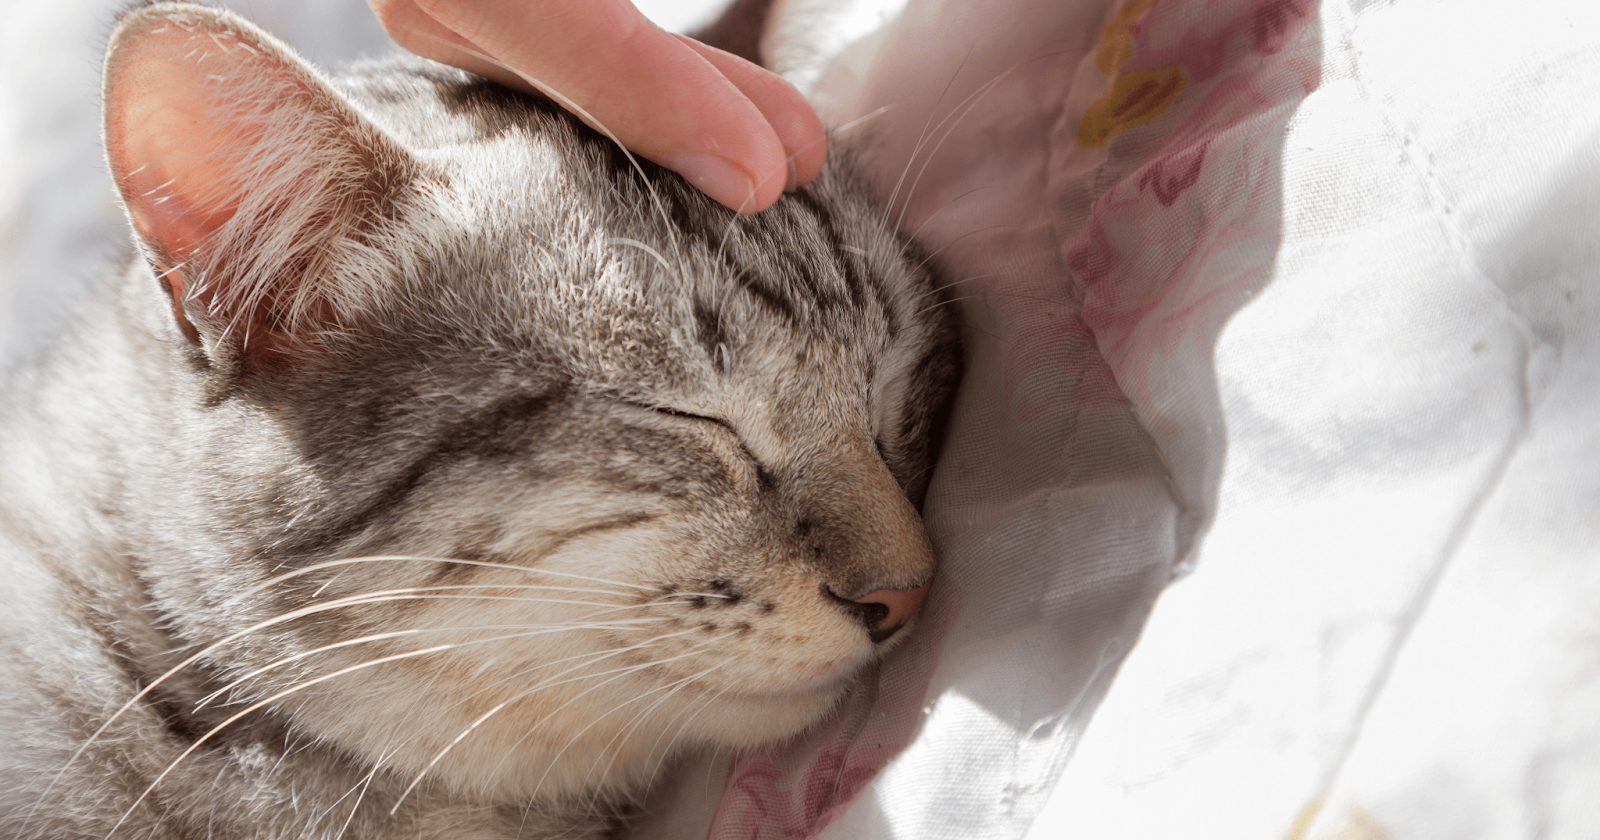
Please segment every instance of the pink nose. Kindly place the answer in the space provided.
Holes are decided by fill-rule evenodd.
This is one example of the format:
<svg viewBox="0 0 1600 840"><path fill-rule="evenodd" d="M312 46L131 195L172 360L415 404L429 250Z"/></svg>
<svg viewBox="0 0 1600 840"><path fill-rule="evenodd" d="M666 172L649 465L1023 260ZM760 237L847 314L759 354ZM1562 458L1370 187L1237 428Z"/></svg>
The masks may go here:
<svg viewBox="0 0 1600 840"><path fill-rule="evenodd" d="M910 620L922 603L929 588L928 583L914 588L904 589L879 589L855 598L843 598L824 586L822 590L863 623L873 643L880 643L891 637Z"/></svg>

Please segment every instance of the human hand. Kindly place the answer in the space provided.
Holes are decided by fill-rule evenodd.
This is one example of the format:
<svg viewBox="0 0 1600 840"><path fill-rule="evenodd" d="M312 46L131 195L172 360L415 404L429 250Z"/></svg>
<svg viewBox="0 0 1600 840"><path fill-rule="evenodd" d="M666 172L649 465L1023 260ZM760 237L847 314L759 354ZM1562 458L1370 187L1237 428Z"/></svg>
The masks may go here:
<svg viewBox="0 0 1600 840"><path fill-rule="evenodd" d="M797 90L776 75L731 54L657 28L626 0L367 0L384 28L403 48L524 90L542 92L632 151L682 174L689 182L719 202L744 214L770 207L783 192L808 182L819 174L825 159L824 133L818 117Z"/></svg>

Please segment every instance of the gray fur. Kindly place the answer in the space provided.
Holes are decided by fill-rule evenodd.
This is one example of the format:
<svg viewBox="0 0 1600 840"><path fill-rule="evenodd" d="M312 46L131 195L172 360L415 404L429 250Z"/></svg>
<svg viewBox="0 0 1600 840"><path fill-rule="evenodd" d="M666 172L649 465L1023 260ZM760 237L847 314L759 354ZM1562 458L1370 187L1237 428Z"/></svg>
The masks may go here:
<svg viewBox="0 0 1600 840"><path fill-rule="evenodd" d="M661 771L687 750L742 747L796 732L830 710L854 673L885 650L834 597L925 584L933 562L915 515L957 362L951 323L922 257L886 229L838 150L821 179L757 217L735 216L648 162L636 162L552 105L419 60L397 59L358 68L331 85L332 131L365 168L328 175L331 203L301 214L271 196L243 209L199 252L182 255L150 235L53 353L11 376L0 415L0 759L0 836L11 838L580 838L609 832ZM158 18L237 39L321 85L284 47L233 16L199 7L159 6L135 12L116 37ZM140 197L112 154L136 223ZM283 219L314 220L305 230L277 237ZM161 274L188 290L168 301Z"/></svg>

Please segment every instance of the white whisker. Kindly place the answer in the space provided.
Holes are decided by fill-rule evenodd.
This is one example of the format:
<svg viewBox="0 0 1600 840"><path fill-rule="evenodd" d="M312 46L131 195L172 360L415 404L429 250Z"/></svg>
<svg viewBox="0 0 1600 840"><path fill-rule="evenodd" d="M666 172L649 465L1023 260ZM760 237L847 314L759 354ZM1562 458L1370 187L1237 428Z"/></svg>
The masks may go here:
<svg viewBox="0 0 1600 840"><path fill-rule="evenodd" d="M909 187L901 204L900 213L895 222L894 227L898 231L910 206L912 196L931 162L945 142L949 139L965 117L972 112L978 103L980 95L987 92L1019 66L1021 62L996 76L975 90L947 114L932 131L937 132L947 121L954 120L924 157L916 175ZM918 150L923 144L919 141Z"/></svg>
<svg viewBox="0 0 1600 840"><path fill-rule="evenodd" d="M611 245L618 244L630 245L642 250L651 256L660 264L662 268L670 274L675 273L664 257L656 250L650 246L635 239L623 237L614 237L604 240L605 244Z"/></svg>
<svg viewBox="0 0 1600 840"><path fill-rule="evenodd" d="M380 555L332 560L307 566L273 577L230 598L227 603L235 603L251 595L288 580L318 571L361 563L410 561L443 563L509 570L529 574L542 574L647 591L651 591L651 587L620 581L612 581L574 573L552 570L538 569L488 561L408 555Z"/></svg>
<svg viewBox="0 0 1600 840"><path fill-rule="evenodd" d="M130 805L105 837L109 840L126 820L161 782L182 762L197 749L231 724L261 708L316 685L346 674L378 665L450 649L452 644L402 653L356 664L297 684L274 694L249 706L218 724L197 739L174 759L143 791Z"/></svg>
<svg viewBox="0 0 1600 840"><path fill-rule="evenodd" d="M836 134L848 132L857 126L867 121L880 116L892 110L895 106L892 102L891 104L887 104L843 124L833 129L831 133Z"/></svg>
<svg viewBox="0 0 1600 840"><path fill-rule="evenodd" d="M373 763L372 767L358 783L328 806L312 822L313 826L318 823L329 814L342 802L352 794L357 795L339 830L334 836L333 840L341 840L357 812L373 779L392 753L379 756L378 760Z"/></svg>
<svg viewBox="0 0 1600 840"><path fill-rule="evenodd" d="M175 675L214 652L253 633L291 621L320 613L351 606L430 598L439 599L492 600L557 603L611 607L615 605L550 599L505 598L494 596L460 596L413 594L416 590L392 590L346 597L302 607L256 623L208 645L165 672L129 699L86 739L62 766L36 801L43 801L68 770L103 733L139 702ZM346 561L331 561L321 566L343 565ZM353 558L359 560L389 558ZM294 572L279 578L292 577ZM637 587L649 591L648 587Z"/></svg>
<svg viewBox="0 0 1600 840"><path fill-rule="evenodd" d="M915 315L918 316L943 306L953 304L962 301L972 299L979 297L978 295L970 295L956 298L952 298L934 303L918 311Z"/></svg>
<svg viewBox="0 0 1600 840"><path fill-rule="evenodd" d="M916 230L907 235L901 251L903 256L906 248L913 242L917 240L924 228L940 215L962 199L975 193L997 188L993 186L981 186L974 188L952 198L936 211L923 220Z"/></svg>
<svg viewBox="0 0 1600 840"><path fill-rule="evenodd" d="M663 750L655 768L652 772L650 778L658 778L667 757L671 754L672 745L687 726L704 710L711 707L725 694L732 689L732 685L724 687L705 701L695 713L688 718L674 731L673 736L668 742L667 747ZM657 735L657 739L655 743L659 743L664 732L665 726L663 732ZM651 751L655 749L656 745L652 744Z"/></svg>
<svg viewBox="0 0 1600 840"><path fill-rule="evenodd" d="M495 630L518 630L519 632L452 643L451 648L579 630L609 628L654 623L662 619L627 619L609 622L596 623L541 625L489 625L433 628L417 628L373 634L326 645L285 657L251 671L205 696L193 707L196 713L220 696L256 677L296 661L329 651L366 643L419 634Z"/></svg>
<svg viewBox="0 0 1600 840"><path fill-rule="evenodd" d="M961 240L976 234L998 229L1016 228L1016 225L992 225L966 232L950 240L937 249L929 253L916 267L920 269L933 260L937 255Z"/></svg>
<svg viewBox="0 0 1600 840"><path fill-rule="evenodd" d="M655 637L639 645L606 651L587 652L545 662L502 678L486 686L457 699L449 708L458 708L467 702L500 686L538 671L577 661L578 663L546 678L538 684L523 690L508 703L517 700L554 686L596 676L592 674L578 677L571 680L558 681L560 677L595 663L666 638L670 635L681 635L693 629ZM401 744L410 743L416 739L414 735Z"/></svg>
<svg viewBox="0 0 1600 840"><path fill-rule="evenodd" d="M625 703L597 717L575 734L571 740L550 760L549 765L537 784L535 785L531 796L536 797L550 771L554 767L556 762L565 752L574 743L586 732L604 718L627 704ZM628 670L628 674L650 667L656 666L703 653L705 645L731 637L737 633L729 633L715 639L710 640L686 653L634 667ZM586 694L627 675L624 673L591 688L569 700L556 710L557 711L580 698ZM663 688L659 687L650 691L632 698L627 702L632 702L640 697L647 696ZM717 665L700 674L695 675L695 679L719 668L726 664L726 662ZM539 723L550 718L554 712L542 719Z"/></svg>
<svg viewBox="0 0 1600 840"><path fill-rule="evenodd" d="M423 768L402 793L391 810L391 815L428 772L457 744L491 717L509 705L538 691L570 682L614 674L615 676L574 696L558 706L530 727L530 732L578 699L595 690L640 669L666 663L691 654L682 654L676 657L630 666L612 671L590 674L554 683L545 682L518 694L490 709L466 727ZM612 651L592 661L644 647L660 640L699 631L699 627L656 637L631 646ZM699 652L697 648L690 653Z"/></svg>
<svg viewBox="0 0 1600 840"><path fill-rule="evenodd" d="M930 109L923 127L891 192L884 204L884 212L879 221L881 225L887 226L888 216L912 167L929 134L935 111ZM944 100L955 80L960 74L971 54L970 49L946 83L935 102L935 107Z"/></svg>
<svg viewBox="0 0 1600 840"><path fill-rule="evenodd" d="M618 732L607 745L605 752L611 752L611 757L601 771L600 777L594 784L594 794L590 801L588 808L592 812L602 792L607 777L621 751L610 749L621 741L626 742L650 714L682 690L712 671L727 665L729 661L725 661L699 674L681 679L672 685L671 689L646 708L636 713L633 722L625 729ZM621 704L626 705L637 699L648 696L648 692ZM660 735L651 746L652 752L660 740Z"/></svg>

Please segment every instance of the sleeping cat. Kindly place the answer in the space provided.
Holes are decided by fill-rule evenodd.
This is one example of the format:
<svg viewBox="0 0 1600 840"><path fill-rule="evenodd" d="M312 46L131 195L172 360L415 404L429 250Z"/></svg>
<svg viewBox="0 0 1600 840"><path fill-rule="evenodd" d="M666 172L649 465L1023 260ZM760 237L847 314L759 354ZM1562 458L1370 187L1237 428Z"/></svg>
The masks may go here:
<svg viewBox="0 0 1600 840"><path fill-rule="evenodd" d="M418 59L389 59L331 83L253 25L221 9L161 3L129 12L111 37L104 88L106 154L139 251L53 354L12 376L0 414L0 832L5 838L586 838L612 831L652 782L690 750L741 748L797 732L833 709L852 677L903 637L934 569L917 511L958 360L951 321L923 259L889 232L840 158L815 182L757 217L736 216L650 163L635 160L551 104Z"/></svg>

